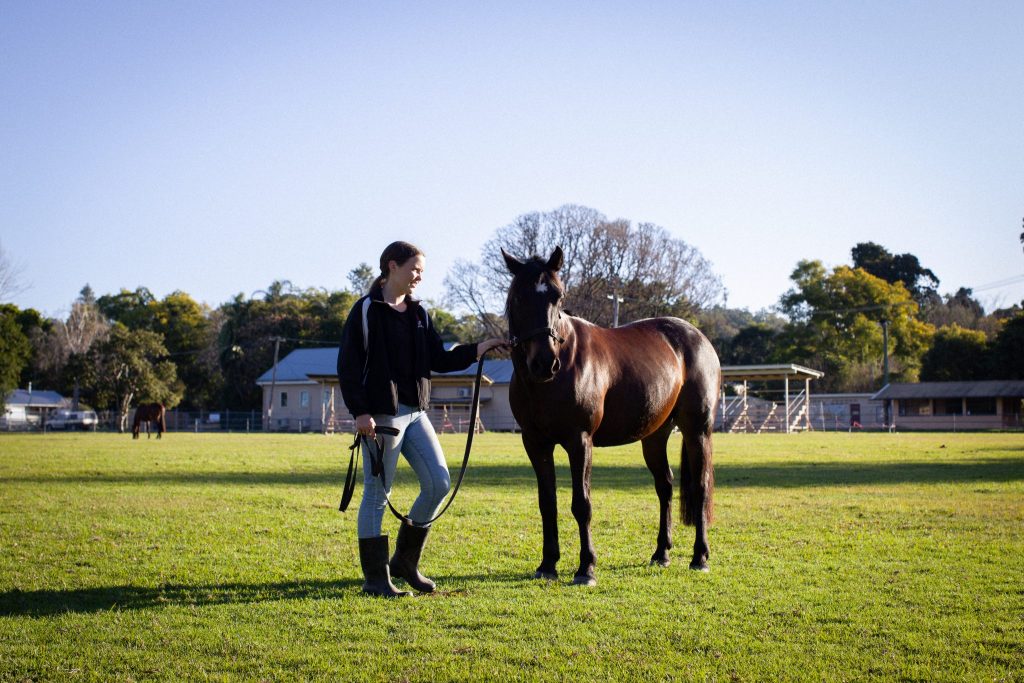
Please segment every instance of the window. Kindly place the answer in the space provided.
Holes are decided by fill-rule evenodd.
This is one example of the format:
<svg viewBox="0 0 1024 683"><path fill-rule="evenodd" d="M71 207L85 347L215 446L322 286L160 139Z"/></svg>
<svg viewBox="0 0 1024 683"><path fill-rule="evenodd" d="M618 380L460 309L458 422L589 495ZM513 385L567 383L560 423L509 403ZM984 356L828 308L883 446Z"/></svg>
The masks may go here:
<svg viewBox="0 0 1024 683"><path fill-rule="evenodd" d="M308 391L300 391L300 407L306 408L309 407L310 396Z"/></svg>
<svg viewBox="0 0 1024 683"><path fill-rule="evenodd" d="M935 415L963 415L963 401L959 398L955 399L937 399L935 402Z"/></svg>
<svg viewBox="0 0 1024 683"><path fill-rule="evenodd" d="M997 415L996 400L993 396L988 398L968 398L966 401L968 415Z"/></svg>
<svg viewBox="0 0 1024 683"><path fill-rule="evenodd" d="M327 390L322 391L322 405L327 408L331 403L332 398L333 394L333 389Z"/></svg>
<svg viewBox="0 0 1024 683"><path fill-rule="evenodd" d="M903 417L928 416L932 414L930 399L905 399L899 401L899 416Z"/></svg>
<svg viewBox="0 0 1024 683"><path fill-rule="evenodd" d="M280 397L280 406L283 408L288 406L288 392L281 392Z"/></svg>

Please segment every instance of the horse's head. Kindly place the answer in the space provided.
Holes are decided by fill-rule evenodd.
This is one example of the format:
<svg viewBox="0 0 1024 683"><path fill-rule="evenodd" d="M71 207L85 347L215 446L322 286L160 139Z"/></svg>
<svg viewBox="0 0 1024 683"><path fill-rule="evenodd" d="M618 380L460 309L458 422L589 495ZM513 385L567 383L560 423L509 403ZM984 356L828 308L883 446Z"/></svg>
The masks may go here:
<svg viewBox="0 0 1024 683"><path fill-rule="evenodd" d="M565 291L557 273L564 262L561 247L557 247L546 261L541 256L535 256L524 262L501 250L507 266L513 277L506 303L506 312L513 349L514 358L518 355L531 379L541 382L551 381L560 368L557 348L564 340L559 332L560 306Z"/></svg>

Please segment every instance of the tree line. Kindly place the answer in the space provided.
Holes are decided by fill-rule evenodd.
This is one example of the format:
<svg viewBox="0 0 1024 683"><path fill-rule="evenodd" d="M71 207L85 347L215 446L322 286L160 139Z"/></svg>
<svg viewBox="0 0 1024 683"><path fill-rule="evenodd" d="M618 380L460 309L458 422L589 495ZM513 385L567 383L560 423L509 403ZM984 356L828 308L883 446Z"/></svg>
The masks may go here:
<svg viewBox="0 0 1024 683"><path fill-rule="evenodd" d="M792 286L773 309L755 312L727 307L725 286L699 250L654 224L608 219L593 208L569 205L550 211L526 213L494 232L477 261L458 260L444 279L446 299L429 303L436 327L447 340L470 340L507 332L502 312L509 279L499 250L522 256L548 253L559 244L567 256L562 272L568 312L606 326L613 324L617 298L620 323L661 314L681 317L696 323L713 342L724 364L798 363L825 372L817 391L870 391L881 388L884 338L887 334L891 381L1024 379L1024 309L1019 305L987 313L968 288L939 295L939 278L912 254L895 254L870 241L851 248L851 264L828 268L819 260L799 260L791 275ZM178 290L159 300L145 287L97 296L86 284L65 318L46 318L33 310L0 303L0 400L16 385L55 390L96 407L126 415L130 406L146 400L187 409L261 409L262 393L254 381L272 366L275 340L279 340L282 357L297 347L337 345L348 312L376 275L369 265L361 264L350 272L345 289L298 288L284 279L251 296L240 295L213 308ZM0 250L0 299L11 291L8 263Z"/></svg>

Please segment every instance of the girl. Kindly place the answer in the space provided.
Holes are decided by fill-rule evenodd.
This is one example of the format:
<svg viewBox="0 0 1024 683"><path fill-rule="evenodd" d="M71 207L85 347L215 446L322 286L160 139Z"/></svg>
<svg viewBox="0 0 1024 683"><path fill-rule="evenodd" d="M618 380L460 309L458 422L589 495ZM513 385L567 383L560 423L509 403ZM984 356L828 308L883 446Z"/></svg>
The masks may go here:
<svg viewBox="0 0 1024 683"><path fill-rule="evenodd" d="M438 439L425 411L429 408L431 373L465 369L487 351L507 344L497 337L476 344L456 346L446 350L425 309L412 296L424 273L425 257L418 248L402 240L388 245L380 256L380 273L367 295L356 302L344 326L337 368L343 400L354 418L357 433L374 439L376 425L386 425L398 429L398 436L384 436L384 474L390 487L401 452L419 478L420 492L407 517L420 524L431 519L449 491L450 477ZM363 593L388 597L409 596L392 585L391 577L401 577L416 591L432 592L436 584L418 571L418 563L430 527L402 525L397 536L395 555L388 561L388 536L380 535L386 502L382 482L372 474L370 458L364 451L364 490L357 521L361 564L365 579Z"/></svg>

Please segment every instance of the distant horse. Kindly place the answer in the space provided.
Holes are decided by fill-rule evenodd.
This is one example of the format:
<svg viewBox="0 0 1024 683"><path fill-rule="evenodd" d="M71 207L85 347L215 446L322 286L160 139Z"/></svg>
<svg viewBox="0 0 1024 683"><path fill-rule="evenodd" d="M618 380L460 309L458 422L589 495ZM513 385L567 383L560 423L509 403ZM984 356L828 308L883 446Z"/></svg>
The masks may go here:
<svg viewBox="0 0 1024 683"><path fill-rule="evenodd" d="M166 430L165 421L165 409L163 405L159 403L147 403L145 404L140 404L136 409L134 417L132 432L133 439L139 438L141 422L146 422L147 439L150 437L150 425L155 421L157 429L157 438L160 439Z"/></svg>
<svg viewBox="0 0 1024 683"><path fill-rule="evenodd" d="M639 441L660 502L660 523L656 549L650 563L668 567L672 525L670 508L673 478L665 450L674 425L683 432L681 466L683 499L680 504L684 523L696 526L691 569L707 571L709 552L706 529L713 514L712 428L721 378L719 359L710 342L698 329L681 319L667 317L647 319L609 330L562 313L563 286L558 275L563 262L563 252L558 246L547 261L537 255L523 262L501 250L512 278L505 309L511 337L514 372L510 388L511 409L522 430L522 440L536 474L543 531L543 557L534 577L556 579L559 556L554 450L557 443L568 453L573 489L571 509L579 527L581 550L573 584L596 585L594 570L596 556L591 537L591 505L590 488L593 446L613 446Z"/></svg>

